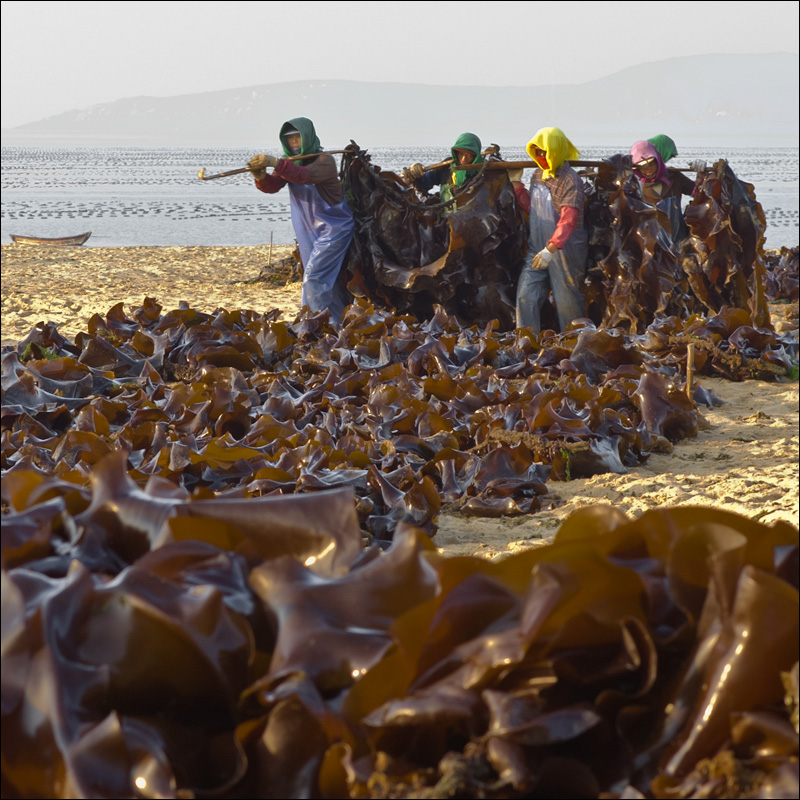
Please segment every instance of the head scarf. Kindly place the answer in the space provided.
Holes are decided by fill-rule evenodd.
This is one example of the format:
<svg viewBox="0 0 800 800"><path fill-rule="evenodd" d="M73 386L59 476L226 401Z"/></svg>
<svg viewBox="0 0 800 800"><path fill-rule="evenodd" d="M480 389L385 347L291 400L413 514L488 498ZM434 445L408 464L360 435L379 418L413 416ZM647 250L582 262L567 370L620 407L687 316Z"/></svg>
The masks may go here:
<svg viewBox="0 0 800 800"><path fill-rule="evenodd" d="M473 153L475 157L472 163L476 164L483 163L484 158L481 152L482 148L480 139L473 133L466 132L460 135L451 149L451 153L453 160L453 164L451 169L455 185L460 186L464 183L468 175L473 175L476 173L458 169L458 162L456 150L467 150Z"/></svg>
<svg viewBox="0 0 800 800"><path fill-rule="evenodd" d="M321 152L322 148L318 138L312 121L303 117L290 119L282 125L279 136L284 153L287 158L297 155L307 155ZM294 131L300 132L302 146L299 154L293 153L289 148L285 138L289 133Z"/></svg>
<svg viewBox="0 0 800 800"><path fill-rule="evenodd" d="M656 148L648 140L641 140L634 143L630 150L630 154L637 176L646 183L652 183L657 181L661 181L666 185L670 185L667 169L661 156ZM648 160L652 158L656 159L657 165L656 173L652 177L647 178L636 170L636 164L644 160Z"/></svg>
<svg viewBox="0 0 800 800"><path fill-rule="evenodd" d="M527 154L534 160L534 149L538 148L545 151L548 165L548 169L543 169L543 180L547 180L553 177L557 169L564 163L579 158L580 153L560 129L552 127L547 127L539 130L526 146Z"/></svg>
<svg viewBox="0 0 800 800"><path fill-rule="evenodd" d="M650 138L648 140L656 149L665 163L678 154L676 145L673 139L665 135L661 134Z"/></svg>

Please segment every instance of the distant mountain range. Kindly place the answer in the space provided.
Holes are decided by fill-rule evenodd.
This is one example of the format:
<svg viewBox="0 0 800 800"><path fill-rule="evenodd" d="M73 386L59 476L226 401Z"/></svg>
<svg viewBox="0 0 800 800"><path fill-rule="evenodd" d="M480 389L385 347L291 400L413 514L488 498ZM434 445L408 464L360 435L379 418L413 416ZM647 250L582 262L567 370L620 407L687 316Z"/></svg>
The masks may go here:
<svg viewBox="0 0 800 800"><path fill-rule="evenodd" d="M735 141L743 146L798 145L798 55L783 53L760 55L710 55L673 58L639 65L593 81L575 85L543 85L524 87L446 86L330 80L286 82L172 97L134 97L75 110L2 131L4 143L22 144L67 143L160 146L217 146L276 147L279 127L288 118L303 116L313 119L324 146L333 150L354 140L363 147L411 145L449 145L462 131L475 131L485 143L524 144L542 126L558 126L579 146L623 143L665 132L685 147Z"/></svg>

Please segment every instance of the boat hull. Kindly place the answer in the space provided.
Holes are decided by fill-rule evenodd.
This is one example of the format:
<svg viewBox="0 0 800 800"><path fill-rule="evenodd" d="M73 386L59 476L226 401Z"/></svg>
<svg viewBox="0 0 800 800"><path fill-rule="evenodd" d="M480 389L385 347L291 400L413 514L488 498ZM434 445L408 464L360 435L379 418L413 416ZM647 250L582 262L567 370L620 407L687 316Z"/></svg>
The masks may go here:
<svg viewBox="0 0 800 800"><path fill-rule="evenodd" d="M10 234L10 238L17 244L56 246L79 246L84 244L91 235L91 231L74 236L51 238L26 236Z"/></svg>

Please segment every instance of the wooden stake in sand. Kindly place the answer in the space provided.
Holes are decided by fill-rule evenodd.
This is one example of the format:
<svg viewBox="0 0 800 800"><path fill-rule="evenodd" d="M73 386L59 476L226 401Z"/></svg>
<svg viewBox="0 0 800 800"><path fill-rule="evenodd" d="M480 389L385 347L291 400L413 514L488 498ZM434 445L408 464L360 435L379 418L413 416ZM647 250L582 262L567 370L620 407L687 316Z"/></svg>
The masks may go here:
<svg viewBox="0 0 800 800"><path fill-rule="evenodd" d="M695 343L689 343L687 349L687 369L686 392L690 400L693 399L693 385L695 361Z"/></svg>
<svg viewBox="0 0 800 800"><path fill-rule="evenodd" d="M273 232L271 232L270 237L270 243L268 261L268 267L272 266L271 265L272 256L273 248Z"/></svg>

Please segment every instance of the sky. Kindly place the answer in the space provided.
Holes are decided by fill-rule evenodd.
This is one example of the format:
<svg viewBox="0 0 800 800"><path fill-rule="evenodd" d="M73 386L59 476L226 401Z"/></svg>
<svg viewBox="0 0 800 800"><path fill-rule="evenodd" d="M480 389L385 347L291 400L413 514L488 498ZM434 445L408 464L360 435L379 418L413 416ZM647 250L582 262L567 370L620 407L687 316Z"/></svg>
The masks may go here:
<svg viewBox="0 0 800 800"><path fill-rule="evenodd" d="M163 97L298 80L348 80L455 85L514 86L589 82L643 62L688 55L798 53L798 2L674 2L668 3L552 2L542 5L529 2L300 2L125 2L40 2L32 0L1 0L2 128L13 127L68 111L137 96Z"/></svg>

